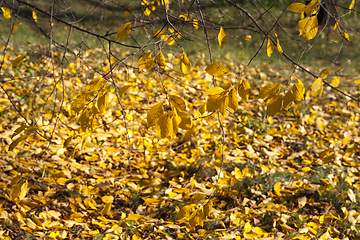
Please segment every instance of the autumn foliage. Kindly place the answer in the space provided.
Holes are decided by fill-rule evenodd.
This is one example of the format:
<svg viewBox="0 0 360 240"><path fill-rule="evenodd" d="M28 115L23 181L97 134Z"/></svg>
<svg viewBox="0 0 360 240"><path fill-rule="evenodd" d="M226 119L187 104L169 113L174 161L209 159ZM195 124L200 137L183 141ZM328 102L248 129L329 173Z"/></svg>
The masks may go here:
<svg viewBox="0 0 360 240"><path fill-rule="evenodd" d="M295 2L282 7L271 26L267 26L260 18L273 8L257 12L229 0L225 6L206 4L202 1L142 1L137 5L103 5L101 11L121 6L121 23L101 34L74 21L66 20L58 14L54 2L46 7L36 3L19 1L15 4L1 3L2 24L8 26L7 41L2 35L0 63L1 140L0 221L0 239L292 239L356 239L360 237L360 189L359 110L360 82L357 71L347 76L336 61L338 55L319 68L304 65L300 60L321 40L317 15L324 1L314 0L307 4ZM244 18L244 25L234 30L241 30L242 46L257 46L255 53L245 64L222 53L235 37L233 26L217 23L214 8L232 20L229 9L237 9ZM345 18L356 13L356 6L353 0L341 5L341 14L334 14L335 22L331 29L339 47L351 43L350 30ZM48 39L49 49L32 42L29 47L13 45L10 39L15 37L25 19L38 28L42 38ZM73 30L96 40L97 46L89 47L83 38L79 45L71 36ZM289 53L286 35L301 47L298 60ZM282 16L293 16L296 20L295 29L286 31L281 23ZM207 53L191 51L188 42L201 38ZM55 24L68 33L66 40L57 38ZM277 60L278 66L256 60L260 56ZM31 9L31 16L21 16L22 8ZM214 49L226 57L216 58ZM247 1L256 6L260 1ZM166 22L161 27L158 19Z"/></svg>

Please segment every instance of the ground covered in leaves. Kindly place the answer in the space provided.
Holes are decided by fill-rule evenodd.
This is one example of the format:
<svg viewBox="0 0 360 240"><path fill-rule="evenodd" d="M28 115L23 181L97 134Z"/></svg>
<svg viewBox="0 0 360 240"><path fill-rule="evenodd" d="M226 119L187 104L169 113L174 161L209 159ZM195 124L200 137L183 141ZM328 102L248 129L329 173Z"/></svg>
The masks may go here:
<svg viewBox="0 0 360 240"><path fill-rule="evenodd" d="M222 155L222 133L217 114L201 115L199 109L206 99L205 91L213 86L213 78L205 72L206 62L193 63L193 68L187 76L165 68L160 76L156 71L141 73L130 68L119 68L114 71L112 80L107 78L108 106L94 103L98 93L88 96L87 106L97 112L84 120L72 112L71 105L93 79L108 71L110 64L106 58L91 62L98 73L88 75L89 66L76 60L65 68L54 68L57 60L51 61L44 55L28 57L17 67L11 68L16 55L8 54L2 70L7 77L1 83L3 88L0 94L0 141L1 147L0 168L0 239L257 239L360 239L360 184L359 111L358 104L348 100L325 87L323 96L314 96L307 90L305 102L293 103L288 111L282 110L273 117L266 117L266 103L258 97L260 87L267 83L287 81L266 65L247 69L242 77L252 85L248 101L240 100L238 110L220 117L225 131L225 147ZM165 99L164 89L170 94L175 94L185 100L187 111L193 120L195 135L186 142L182 130L172 139L168 137L157 140L154 127L147 128L147 114L154 105ZM236 83L236 77L245 65L226 64L232 74L217 80L219 84ZM180 56L169 56L165 59L173 66L178 66ZM116 92L112 81L120 88ZM93 50L88 55L100 53ZM306 86L311 86L312 78Z"/></svg>

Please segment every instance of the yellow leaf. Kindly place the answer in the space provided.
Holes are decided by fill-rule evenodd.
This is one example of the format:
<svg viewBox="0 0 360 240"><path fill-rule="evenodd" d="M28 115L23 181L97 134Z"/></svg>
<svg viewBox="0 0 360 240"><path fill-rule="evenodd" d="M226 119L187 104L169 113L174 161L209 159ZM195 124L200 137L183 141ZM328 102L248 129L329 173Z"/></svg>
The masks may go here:
<svg viewBox="0 0 360 240"><path fill-rule="evenodd" d="M224 96L220 94L216 94L218 95L211 95L207 100L206 107L208 112L213 112L217 110L221 107L223 108L226 100L225 98L227 95Z"/></svg>
<svg viewBox="0 0 360 240"><path fill-rule="evenodd" d="M334 29L334 32L337 28L339 24L339 20L338 19L334 25L333 31Z"/></svg>
<svg viewBox="0 0 360 240"><path fill-rule="evenodd" d="M206 197L206 195L202 193L196 193L193 195L192 196L190 200L192 203L197 203Z"/></svg>
<svg viewBox="0 0 360 240"><path fill-rule="evenodd" d="M216 77L222 77L227 75L231 73L230 72L229 69L224 66L223 65L218 63L216 63L208 65L206 69L204 70L210 75Z"/></svg>
<svg viewBox="0 0 360 240"><path fill-rule="evenodd" d="M152 52L150 51L142 56L139 60L138 64L139 68L139 72L143 71L145 68L148 71L152 69L154 67L155 63L155 62L151 55L152 55Z"/></svg>
<svg viewBox="0 0 360 240"><path fill-rule="evenodd" d="M19 55L14 61L13 59L12 66L14 68L15 68L19 66L25 58L27 56L23 55Z"/></svg>
<svg viewBox="0 0 360 240"><path fill-rule="evenodd" d="M354 193L352 189L349 189L347 192L349 199L350 197L351 202L355 203L356 202L357 202L355 193Z"/></svg>
<svg viewBox="0 0 360 240"><path fill-rule="evenodd" d="M349 6L349 10L351 13L352 8L353 9L355 2L355 0L352 0L352 1Z"/></svg>
<svg viewBox="0 0 360 240"><path fill-rule="evenodd" d="M179 18L182 18L186 21L190 20L188 18L188 14L181 14L180 13Z"/></svg>
<svg viewBox="0 0 360 240"><path fill-rule="evenodd" d="M210 95L216 95L220 94L224 92L224 89L220 87L213 87L209 89L205 92L205 94Z"/></svg>
<svg viewBox="0 0 360 240"><path fill-rule="evenodd" d="M63 147L66 148L68 147L70 143L74 136L71 136L67 138L64 142L64 143Z"/></svg>
<svg viewBox="0 0 360 240"><path fill-rule="evenodd" d="M88 109L84 109L78 120L78 123L80 123L82 131L85 132L88 127L89 127L90 115L90 111Z"/></svg>
<svg viewBox="0 0 360 240"><path fill-rule="evenodd" d="M200 208L198 209L192 213L189 219L189 223L191 227L191 228L195 228L198 225L203 226L204 218L203 210L204 209Z"/></svg>
<svg viewBox="0 0 360 240"><path fill-rule="evenodd" d="M219 109L220 113L224 116L226 112L227 107L228 109L229 97L227 93L226 95L221 97L221 99L219 99L220 103L220 105Z"/></svg>
<svg viewBox="0 0 360 240"><path fill-rule="evenodd" d="M294 95L293 94L292 90L289 90L285 95L283 101L283 107L285 110L289 110L288 109L291 105L291 104L295 99Z"/></svg>
<svg viewBox="0 0 360 240"><path fill-rule="evenodd" d="M160 102L151 108L147 116L147 123L148 127L154 126L158 118L160 118L164 113L163 106L163 102Z"/></svg>
<svg viewBox="0 0 360 240"><path fill-rule="evenodd" d="M119 28L119 29L117 33L117 40L115 41L119 41L126 38L129 35L131 31L131 22L129 22L124 24Z"/></svg>
<svg viewBox="0 0 360 240"><path fill-rule="evenodd" d="M165 32L163 29L159 29L155 34L154 33L152 37L154 38L158 38L162 35L166 33Z"/></svg>
<svg viewBox="0 0 360 240"><path fill-rule="evenodd" d="M171 107L173 107L181 111L186 111L186 106L185 101L181 98L175 95L170 95L169 97L169 101L171 105Z"/></svg>
<svg viewBox="0 0 360 240"><path fill-rule="evenodd" d="M162 52L160 50L156 56L156 60L158 65L159 65L160 68L165 68L166 65L165 58Z"/></svg>
<svg viewBox="0 0 360 240"><path fill-rule="evenodd" d="M338 76L334 76L331 82L332 86L334 87L338 87L340 83L340 78Z"/></svg>
<svg viewBox="0 0 360 240"><path fill-rule="evenodd" d="M356 80L354 80L355 85L356 84L360 84L360 79Z"/></svg>
<svg viewBox="0 0 360 240"><path fill-rule="evenodd" d="M267 48L267 54L270 58L274 50L274 47L271 39L269 38L268 37Z"/></svg>
<svg viewBox="0 0 360 240"><path fill-rule="evenodd" d="M196 29L198 29L199 25L198 20L196 19L191 20L193 21L193 27Z"/></svg>
<svg viewBox="0 0 360 240"><path fill-rule="evenodd" d="M301 13L305 11L307 7L305 4L299 3L292 3L288 8L287 10L290 11L297 13Z"/></svg>
<svg viewBox="0 0 360 240"><path fill-rule="evenodd" d="M100 112L104 112L106 109L109 103L109 92L107 91L105 92L100 95L99 95L97 103L98 108Z"/></svg>
<svg viewBox="0 0 360 240"><path fill-rule="evenodd" d="M16 136L22 132L26 127L26 125L21 125L21 126L17 128L14 132L14 134L10 137L12 138Z"/></svg>
<svg viewBox="0 0 360 240"><path fill-rule="evenodd" d="M203 212L205 217L209 216L211 212L213 205L213 201L212 203L211 199L210 199L206 201L203 208Z"/></svg>
<svg viewBox="0 0 360 240"><path fill-rule="evenodd" d="M218 35L219 49L221 49L223 47L226 42L226 34L222 26L221 25L220 30Z"/></svg>
<svg viewBox="0 0 360 240"><path fill-rule="evenodd" d="M1 8L3 12L4 17L8 19L11 18L11 10L9 8L5 7L1 7Z"/></svg>
<svg viewBox="0 0 360 240"><path fill-rule="evenodd" d="M305 41L306 41L310 40L316 36L318 29L318 23L317 16L313 16L311 17L307 17L303 19L298 22L299 36L303 35Z"/></svg>
<svg viewBox="0 0 360 240"><path fill-rule="evenodd" d="M91 92L83 92L75 98L71 105L71 110L76 112L77 113L84 108L85 104L90 100Z"/></svg>
<svg viewBox="0 0 360 240"><path fill-rule="evenodd" d="M132 86L131 85L127 85L122 87L119 89L119 95L125 94Z"/></svg>
<svg viewBox="0 0 360 240"><path fill-rule="evenodd" d="M32 133L37 130L38 130L38 127L36 126L31 126L27 128L24 133L26 135L28 135Z"/></svg>
<svg viewBox="0 0 360 240"><path fill-rule="evenodd" d="M299 209L303 208L305 206L307 202L307 200L306 196L304 196L302 197L297 200Z"/></svg>
<svg viewBox="0 0 360 240"><path fill-rule="evenodd" d="M329 67L329 68L321 70L320 73L320 78L324 79L328 77L328 76L331 71L331 68L333 67Z"/></svg>
<svg viewBox="0 0 360 240"><path fill-rule="evenodd" d="M188 74L190 72L191 68L191 63L187 57L186 53L184 51L182 55L180 58L180 69L183 74Z"/></svg>
<svg viewBox="0 0 360 240"><path fill-rule="evenodd" d="M179 127L185 130L191 130L191 129L193 125L192 119L189 117L181 117L181 121L179 125ZM206 106L204 105L206 104L202 105L202 106ZM202 112L201 114L203 114Z"/></svg>
<svg viewBox="0 0 360 240"><path fill-rule="evenodd" d="M165 114L161 115L155 125L155 129L157 138L160 139L167 137L168 135L172 135L173 131L173 123L172 116L171 112L169 112Z"/></svg>
<svg viewBox="0 0 360 240"><path fill-rule="evenodd" d="M305 12L306 16L309 16L314 13L314 11L318 9L320 2L320 0L313 0L308 4L307 3L306 8Z"/></svg>
<svg viewBox="0 0 360 240"><path fill-rule="evenodd" d="M201 105L199 109L199 111L202 115L203 114L207 111L206 106L207 106L206 103L202 105Z"/></svg>
<svg viewBox="0 0 360 240"><path fill-rule="evenodd" d="M229 93L229 101L228 106L234 113L238 108L238 101L237 92L235 88L232 88Z"/></svg>
<svg viewBox="0 0 360 240"><path fill-rule="evenodd" d="M19 25L21 24L19 23L20 24L16 24L13 26L12 33L13 33L17 30Z"/></svg>
<svg viewBox="0 0 360 240"><path fill-rule="evenodd" d="M107 202L101 211L100 214L103 215L109 215L111 208L112 204L113 203L109 202L108 203Z"/></svg>
<svg viewBox="0 0 360 240"><path fill-rule="evenodd" d="M270 83L272 84L268 84L263 87L260 88L259 98L266 100L266 99L271 98L276 94L279 93L280 89L281 89L282 85L278 83Z"/></svg>
<svg viewBox="0 0 360 240"><path fill-rule="evenodd" d="M35 11L33 10L32 12L32 16L35 22L37 22L37 15Z"/></svg>
<svg viewBox="0 0 360 240"><path fill-rule="evenodd" d="M350 41L349 34L345 32L344 31L343 36L347 41Z"/></svg>
<svg viewBox="0 0 360 240"><path fill-rule="evenodd" d="M252 38L252 36L248 34L245 36L245 41L250 41Z"/></svg>
<svg viewBox="0 0 360 240"><path fill-rule="evenodd" d="M299 80L298 79L298 83L295 83L292 88L292 92L294 96L294 100L297 101L302 101L304 100L305 88L301 81Z"/></svg>
<svg viewBox="0 0 360 240"><path fill-rule="evenodd" d="M273 98L268 101L267 106L267 111L268 115L272 116L274 115L281 110L282 106L282 100L283 96L282 94L278 94L273 97Z"/></svg>
<svg viewBox="0 0 360 240"><path fill-rule="evenodd" d="M245 233L249 233L252 232L252 228L250 222L248 221L244 226L244 231Z"/></svg>
<svg viewBox="0 0 360 240"><path fill-rule="evenodd" d="M11 188L10 193L10 200L13 201L18 197L19 197L21 192L21 187L19 182L18 184L16 184Z"/></svg>
<svg viewBox="0 0 360 240"><path fill-rule="evenodd" d="M249 83L245 80L240 80L239 84L237 89L239 94L243 100L247 101L249 97L251 88Z"/></svg>
<svg viewBox="0 0 360 240"><path fill-rule="evenodd" d="M9 147L8 151L12 151L20 142L26 140L28 136L29 135L23 135L21 136L12 142Z"/></svg>
<svg viewBox="0 0 360 240"><path fill-rule="evenodd" d="M86 86L86 90L84 91L88 92L92 92L100 90L105 84L105 79L101 77L96 77L98 78L94 78L89 84L89 85Z"/></svg>
<svg viewBox="0 0 360 240"><path fill-rule="evenodd" d="M190 204L188 205L184 205L180 210L178 215L178 219L181 220L181 219L190 217L191 213L192 214L195 204Z"/></svg>
<svg viewBox="0 0 360 240"><path fill-rule="evenodd" d="M311 88L313 92L317 92L318 91L322 88L323 84L323 82L322 78L317 78L319 79L316 79L313 83Z"/></svg>
<svg viewBox="0 0 360 240"><path fill-rule="evenodd" d="M281 48L277 34L275 32L275 34L277 41L277 49L280 54L284 53L283 52L282 48Z"/></svg>
<svg viewBox="0 0 360 240"><path fill-rule="evenodd" d="M133 215L129 215L126 219L127 220L137 221L143 218L145 216L138 214L131 214Z"/></svg>

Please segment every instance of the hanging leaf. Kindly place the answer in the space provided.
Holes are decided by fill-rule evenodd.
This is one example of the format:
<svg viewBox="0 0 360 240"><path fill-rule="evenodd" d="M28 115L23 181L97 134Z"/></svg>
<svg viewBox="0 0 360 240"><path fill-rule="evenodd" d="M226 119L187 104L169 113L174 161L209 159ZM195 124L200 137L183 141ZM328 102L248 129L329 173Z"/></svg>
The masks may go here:
<svg viewBox="0 0 360 240"><path fill-rule="evenodd" d="M225 90L223 88L219 87L213 87L209 89L205 92L205 94L210 95L217 95L223 93Z"/></svg>
<svg viewBox="0 0 360 240"><path fill-rule="evenodd" d="M316 79L313 83L311 88L313 92L316 92L320 90L320 96L321 96L323 89L323 82L322 78L317 78L319 79Z"/></svg>
<svg viewBox="0 0 360 240"><path fill-rule="evenodd" d="M13 27L12 32L13 33L17 30L20 24L19 22L19 24L15 24Z"/></svg>
<svg viewBox="0 0 360 240"><path fill-rule="evenodd" d="M305 4L299 3L293 3L286 9L289 11L291 11L297 13L301 13L305 11L307 7Z"/></svg>
<svg viewBox="0 0 360 240"><path fill-rule="evenodd" d="M229 101L228 106L234 113L238 108L238 101L237 92L235 88L232 88L229 93Z"/></svg>
<svg viewBox="0 0 360 240"><path fill-rule="evenodd" d="M152 52L150 51L142 56L139 60L138 64L139 68L139 72L143 71L145 68L148 71L152 69L154 67L155 63L155 62L151 55L152 55Z"/></svg>
<svg viewBox="0 0 360 240"><path fill-rule="evenodd" d="M8 151L12 151L20 142L26 140L28 136L29 135L23 135L21 136L12 142L9 147Z"/></svg>
<svg viewBox="0 0 360 240"><path fill-rule="evenodd" d="M192 22L193 22L193 26L196 30L197 29L199 28L199 24L197 19L193 19Z"/></svg>
<svg viewBox="0 0 360 240"><path fill-rule="evenodd" d="M221 49L223 47L226 42L226 34L222 26L221 25L220 30L218 35L219 49Z"/></svg>
<svg viewBox="0 0 360 240"><path fill-rule="evenodd" d="M244 41L250 41L252 38L252 36L248 34L247 34L244 39L246 40Z"/></svg>
<svg viewBox="0 0 360 240"><path fill-rule="evenodd" d="M313 14L314 11L318 9L320 2L320 0L313 0L308 4L306 6L305 15L307 16L311 16L309 15Z"/></svg>
<svg viewBox="0 0 360 240"><path fill-rule="evenodd" d="M121 87L119 90L118 94L121 95L125 94L132 86L133 85L128 85Z"/></svg>
<svg viewBox="0 0 360 240"><path fill-rule="evenodd" d="M86 87L86 90L84 91L88 92L92 92L100 90L105 84L105 79L101 77L96 77L98 78L94 78Z"/></svg>
<svg viewBox="0 0 360 240"><path fill-rule="evenodd" d="M14 61L13 59L12 66L13 68L17 68L22 62L26 57L25 55L19 55Z"/></svg>
<svg viewBox="0 0 360 240"><path fill-rule="evenodd" d="M331 71L332 67L329 67L329 68L321 70L320 73L320 78L325 79L327 78Z"/></svg>
<svg viewBox="0 0 360 240"><path fill-rule="evenodd" d="M71 110L75 112L76 114L83 109L85 105L89 102L92 92L83 92L75 98L71 105Z"/></svg>
<svg viewBox="0 0 360 240"><path fill-rule="evenodd" d="M243 100L247 101L249 97L251 88L249 83L245 80L240 80L238 87L238 92L241 97Z"/></svg>
<svg viewBox="0 0 360 240"><path fill-rule="evenodd" d="M11 18L11 10L9 8L5 7L1 7L1 8L3 12L4 17L7 19Z"/></svg>
<svg viewBox="0 0 360 240"><path fill-rule="evenodd" d="M10 137L13 138L22 132L26 127L26 125L21 125L21 126L17 128L14 132L14 134Z"/></svg>
<svg viewBox="0 0 360 240"><path fill-rule="evenodd" d="M180 69L183 74L188 74L190 72L191 68L191 63L187 57L186 53L184 51L182 55L180 58Z"/></svg>
<svg viewBox="0 0 360 240"><path fill-rule="evenodd" d="M277 41L277 49L280 54L284 53L283 52L282 48L281 47L279 41L278 36L275 32L275 34Z"/></svg>
<svg viewBox="0 0 360 240"><path fill-rule="evenodd" d="M331 82L332 86L334 87L338 87L340 83L340 78L338 76L334 76Z"/></svg>
<svg viewBox="0 0 360 240"><path fill-rule="evenodd" d="M353 8L355 4L355 0L352 0L349 6L349 8L348 8L350 12L351 12L351 11Z"/></svg>
<svg viewBox="0 0 360 240"><path fill-rule="evenodd" d="M316 36L318 29L318 21L316 16L311 16L313 17L307 17L303 19L298 22L299 36L303 35L305 41L311 40L312 39Z"/></svg>
<svg viewBox="0 0 360 240"><path fill-rule="evenodd" d="M181 98L175 95L170 95L169 98L170 105L178 110L183 111L183 112L186 111L186 106L185 101Z"/></svg>
<svg viewBox="0 0 360 240"><path fill-rule="evenodd" d="M274 50L274 47L271 39L269 38L268 37L267 48L267 54L270 58Z"/></svg>
<svg viewBox="0 0 360 240"><path fill-rule="evenodd" d="M167 112L169 113L164 114L158 118L158 120L155 125L155 129L157 138L160 139L167 137L168 135L172 135L173 127L172 115L171 112Z"/></svg>
<svg viewBox="0 0 360 240"><path fill-rule="evenodd" d="M210 75L216 77L222 77L227 75L230 74L230 70L221 64L219 63L215 63L213 64L208 65L206 69L204 70Z"/></svg>
<svg viewBox="0 0 360 240"><path fill-rule="evenodd" d="M108 106L109 102L109 93L110 92L106 91L104 92L100 95L99 95L97 103L97 106L100 112L104 112Z"/></svg>
<svg viewBox="0 0 360 240"><path fill-rule="evenodd" d="M33 10L32 12L32 16L35 22L37 22L37 15L35 11Z"/></svg>
<svg viewBox="0 0 360 240"><path fill-rule="evenodd" d="M304 100L305 88L302 82L298 79L298 83L295 83L292 88L292 91L294 98L295 101L302 101Z"/></svg>
<svg viewBox="0 0 360 240"><path fill-rule="evenodd" d="M285 95L283 99L283 109L288 110L288 109L291 105L292 103L295 99L294 95L293 94L292 90L289 90Z"/></svg>
<svg viewBox="0 0 360 240"><path fill-rule="evenodd" d="M147 123L148 127L154 126L156 122L157 119L164 114L163 103L162 101L151 108L147 116Z"/></svg>
<svg viewBox="0 0 360 240"><path fill-rule="evenodd" d="M131 31L131 22L130 22L123 24L119 29L117 33L117 40L115 41L119 41L124 39L129 36L129 35Z"/></svg>
<svg viewBox="0 0 360 240"><path fill-rule="evenodd" d="M273 84L268 84L261 88L260 89L259 98L265 100L271 98L278 93L279 93L280 89L281 89L282 85L278 83L271 83Z"/></svg>
<svg viewBox="0 0 360 240"><path fill-rule="evenodd" d="M282 102L283 96L282 94L278 94L273 97L273 98L268 101L267 106L267 114L271 116L275 115L277 113L281 110L282 106Z"/></svg>
<svg viewBox="0 0 360 240"><path fill-rule="evenodd" d="M166 66L165 58L162 52L160 50L156 56L156 60L158 65L159 65L160 68L165 68Z"/></svg>

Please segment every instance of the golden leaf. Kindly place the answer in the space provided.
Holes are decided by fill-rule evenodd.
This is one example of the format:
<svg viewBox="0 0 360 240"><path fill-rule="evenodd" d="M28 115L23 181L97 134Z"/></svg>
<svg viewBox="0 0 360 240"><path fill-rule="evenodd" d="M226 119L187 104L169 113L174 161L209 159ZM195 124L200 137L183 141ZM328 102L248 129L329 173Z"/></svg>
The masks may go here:
<svg viewBox="0 0 360 240"><path fill-rule="evenodd" d="M1 8L3 12L4 17L8 19L11 18L11 10L9 8L5 7L1 7Z"/></svg>
<svg viewBox="0 0 360 240"><path fill-rule="evenodd" d="M205 94L210 95L216 95L220 94L224 92L224 89L220 87L213 87L211 88L207 90L206 90Z"/></svg>
<svg viewBox="0 0 360 240"><path fill-rule="evenodd" d="M12 151L20 142L26 140L28 136L29 135L23 135L21 136L12 142L9 147L8 151Z"/></svg>
<svg viewBox="0 0 360 240"><path fill-rule="evenodd" d="M166 65L165 58L162 52L160 50L156 56L156 61L160 68L165 68Z"/></svg>
<svg viewBox="0 0 360 240"><path fill-rule="evenodd" d="M159 118L164 114L163 103L162 101L151 108L147 116L147 123L148 127L154 126L156 122L158 118Z"/></svg>
<svg viewBox="0 0 360 240"><path fill-rule="evenodd" d="M210 199L206 201L203 208L204 216L206 217L210 215L213 205L213 201L212 203L211 199Z"/></svg>
<svg viewBox="0 0 360 240"><path fill-rule="evenodd" d="M318 21L316 16L311 16L313 17L307 17L303 19L298 22L299 36L303 35L305 41L306 41L310 40L316 36L318 29Z"/></svg>
<svg viewBox="0 0 360 240"><path fill-rule="evenodd" d="M37 15L35 11L33 10L32 12L32 16L35 22L37 22Z"/></svg>
<svg viewBox="0 0 360 240"><path fill-rule="evenodd" d="M206 69L204 70L210 75L216 77L222 77L227 75L231 73L230 72L229 69L222 65L223 64L218 63L215 63L208 65Z"/></svg>
<svg viewBox="0 0 360 240"><path fill-rule="evenodd" d="M117 33L117 40L115 41L119 41L126 38L130 34L131 30L131 22L129 22L124 24L119 28L119 29Z"/></svg>
<svg viewBox="0 0 360 240"><path fill-rule="evenodd" d="M178 110L182 111L186 111L186 106L185 101L181 98L175 95L170 95L169 97L169 101L171 105L171 107L173 107L177 109Z"/></svg>
<svg viewBox="0 0 360 240"><path fill-rule="evenodd" d="M240 80L239 84L237 89L239 94L243 100L247 101L249 97L251 88L249 83L245 80Z"/></svg>
<svg viewBox="0 0 360 240"><path fill-rule="evenodd" d="M86 86L86 90L84 91L88 92L92 92L100 90L105 84L105 79L101 77L97 77L93 79L89 84L89 85Z"/></svg>
<svg viewBox="0 0 360 240"><path fill-rule="evenodd" d="M246 40L244 41L250 41L252 38L252 36L248 34L247 34L244 39Z"/></svg>
<svg viewBox="0 0 360 240"><path fill-rule="evenodd" d="M220 30L218 35L219 49L221 49L223 47L226 42L226 34L222 26L221 25Z"/></svg>
<svg viewBox="0 0 360 240"><path fill-rule="evenodd" d="M316 92L320 90L323 86L323 82L322 78L317 78L313 83L311 88L313 92Z"/></svg>
<svg viewBox="0 0 360 240"><path fill-rule="evenodd" d="M22 62L26 57L25 55L19 55L14 61L13 59L12 66L13 68L17 68Z"/></svg>
<svg viewBox="0 0 360 240"><path fill-rule="evenodd" d="M338 76L334 76L331 82L332 86L334 87L338 87L340 83L340 78Z"/></svg>
<svg viewBox="0 0 360 240"><path fill-rule="evenodd" d="M260 88L259 98L262 99L267 100L265 99L271 98L278 93L279 93L282 86L281 84L277 83L270 83L272 84L268 84Z"/></svg>
<svg viewBox="0 0 360 240"><path fill-rule="evenodd" d="M289 11L295 12L296 13L300 13L305 11L307 7L305 4L299 3L293 3L286 9Z"/></svg>
<svg viewBox="0 0 360 240"><path fill-rule="evenodd" d="M148 71L152 69L154 67L155 63L155 62L151 55L152 55L152 52L150 51L142 56L139 60L138 64L139 68L139 72L143 71L145 68Z"/></svg>
<svg viewBox="0 0 360 240"><path fill-rule="evenodd" d="M302 82L298 79L298 83L295 83L292 88L292 92L294 96L294 100L297 101L302 101L304 100L305 88Z"/></svg>
<svg viewBox="0 0 360 240"><path fill-rule="evenodd" d="M119 95L125 94L132 86L131 85L127 85L122 87L119 89Z"/></svg>
<svg viewBox="0 0 360 240"><path fill-rule="evenodd" d="M190 72L191 68L191 63L187 57L186 53L184 51L182 55L180 58L180 69L183 74L188 74Z"/></svg>
<svg viewBox="0 0 360 240"><path fill-rule="evenodd" d="M274 115L281 110L282 106L282 100L283 96L282 94L278 94L273 97L273 98L268 101L267 106L267 111L268 115L272 116Z"/></svg>
<svg viewBox="0 0 360 240"><path fill-rule="evenodd" d="M97 106L100 112L104 112L106 109L109 103L109 93L110 92L106 91L104 92L100 95L99 95L97 103Z"/></svg>
<svg viewBox="0 0 360 240"><path fill-rule="evenodd" d="M237 92L235 88L232 88L229 93L229 101L228 106L234 113L238 108L238 101Z"/></svg>
<svg viewBox="0 0 360 240"><path fill-rule="evenodd" d="M292 102L296 99L295 98L293 94L292 90L289 90L285 95L283 101L283 107L285 110L289 110L287 109L291 106Z"/></svg>
<svg viewBox="0 0 360 240"><path fill-rule="evenodd" d="M269 38L268 37L267 48L267 54L270 58L274 50L274 47L271 39Z"/></svg>
<svg viewBox="0 0 360 240"><path fill-rule="evenodd" d="M107 202L103 208L100 213L102 215L109 215L111 208L112 204L111 202Z"/></svg>
<svg viewBox="0 0 360 240"><path fill-rule="evenodd" d="M13 33L17 30L20 24L19 22L19 24L15 24L13 27L12 32Z"/></svg>
<svg viewBox="0 0 360 240"><path fill-rule="evenodd" d="M284 53L283 52L282 48L281 47L279 41L278 36L275 32L275 34L277 41L277 49L280 54Z"/></svg>

